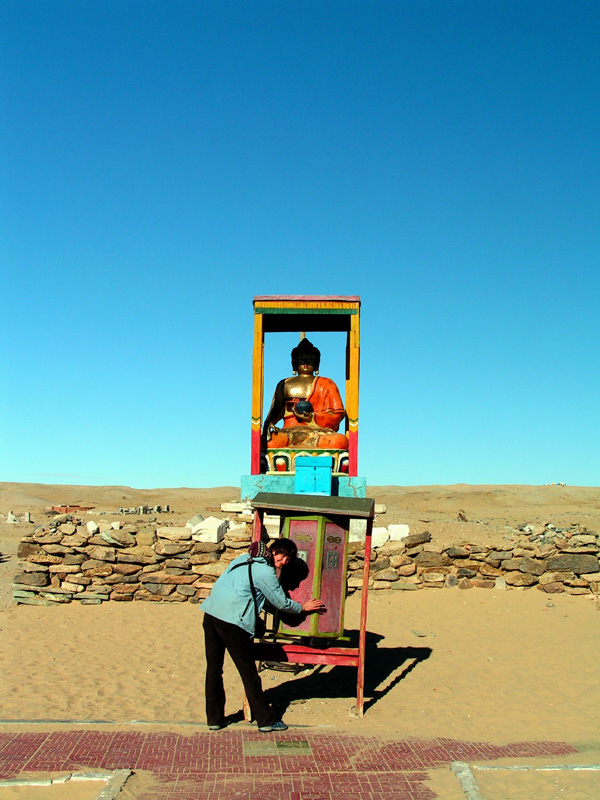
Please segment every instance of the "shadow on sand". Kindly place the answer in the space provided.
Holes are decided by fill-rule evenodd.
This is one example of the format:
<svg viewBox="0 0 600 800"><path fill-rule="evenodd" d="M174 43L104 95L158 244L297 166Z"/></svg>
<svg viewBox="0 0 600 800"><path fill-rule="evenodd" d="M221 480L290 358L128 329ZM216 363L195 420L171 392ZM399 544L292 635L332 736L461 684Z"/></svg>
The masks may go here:
<svg viewBox="0 0 600 800"><path fill-rule="evenodd" d="M384 639L383 635L367 632L365 662L364 711L368 710L400 683L418 664L426 660L433 653L430 647L403 647L389 648L381 647L379 643ZM265 687L268 701L283 715L290 702L312 698L355 698L357 691L357 671L355 667L336 666L332 667L318 666L311 671L272 688ZM358 643L358 631L346 631L350 635L352 645L356 647ZM262 674L263 679L269 674L266 670Z"/></svg>

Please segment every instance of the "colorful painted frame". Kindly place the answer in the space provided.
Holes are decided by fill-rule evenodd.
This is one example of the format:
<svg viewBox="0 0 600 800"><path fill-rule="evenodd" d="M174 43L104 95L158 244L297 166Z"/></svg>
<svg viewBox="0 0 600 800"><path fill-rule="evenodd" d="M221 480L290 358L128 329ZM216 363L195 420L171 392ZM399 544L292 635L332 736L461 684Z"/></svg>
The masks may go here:
<svg viewBox="0 0 600 800"><path fill-rule="evenodd" d="M312 582L309 587L306 599L317 598L324 600L324 580L323 567L327 560L328 551L338 550L342 555L333 580L333 593L330 582L325 591L330 597L337 594L332 605L332 614L323 615L311 614L305 624L289 628L284 622L280 623L278 632L284 635L295 635L315 638L338 639L344 636L344 626L349 536L349 518L345 516L340 518L322 515L308 515L296 516L292 515L284 517L284 527L282 533L283 538L292 538L298 546L298 554L304 561L308 561L301 553L302 544L291 530L294 523L313 522L315 531L314 542L315 555L312 564ZM341 548L331 547L327 532L332 524L344 533L340 538ZM301 603L304 602L291 591L289 596ZM339 592L335 592L337 580L341 582ZM337 621L335 627L330 625L331 617Z"/></svg>
<svg viewBox="0 0 600 800"><path fill-rule="evenodd" d="M251 475L259 475L261 470L261 432L263 420L264 382L264 355L265 333L296 331L340 331L347 332L345 405L347 417L347 434L349 442L349 476L354 477L358 476L358 426L360 347L360 296L254 296L254 336L252 382L252 402Z"/></svg>

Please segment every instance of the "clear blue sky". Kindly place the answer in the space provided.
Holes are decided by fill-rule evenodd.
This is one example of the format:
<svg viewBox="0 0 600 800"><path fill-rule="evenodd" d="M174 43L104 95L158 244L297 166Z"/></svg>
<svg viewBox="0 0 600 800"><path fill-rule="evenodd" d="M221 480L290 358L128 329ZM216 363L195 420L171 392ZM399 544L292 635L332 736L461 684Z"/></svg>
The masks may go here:
<svg viewBox="0 0 600 800"><path fill-rule="evenodd" d="M241 2L222 0L0 0L0 243L2 306L0 480L152 487L234 485L249 471L253 296L259 294L359 294L363 301L359 469L371 485L498 483L600 485L599 431L600 251L600 5L593 0L392 0ZM290 375L289 352L295 337L267 338L267 401L278 378ZM310 336L323 352L321 373L341 378L343 347L336 337Z"/></svg>

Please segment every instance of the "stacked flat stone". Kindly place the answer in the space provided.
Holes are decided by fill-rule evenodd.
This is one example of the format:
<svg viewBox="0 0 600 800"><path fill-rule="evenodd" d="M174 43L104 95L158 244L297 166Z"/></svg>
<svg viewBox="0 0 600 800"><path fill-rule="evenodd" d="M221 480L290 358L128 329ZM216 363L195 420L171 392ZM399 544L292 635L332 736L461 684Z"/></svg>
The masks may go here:
<svg viewBox="0 0 600 800"><path fill-rule="evenodd" d="M70 515L60 515L22 539L18 549L19 570L14 579L13 594L17 603L40 604L77 601L83 604L97 604L105 601L198 602L205 597L231 560L248 548L252 535L252 517L247 508L236 509L227 519L193 517L186 527L162 526L145 520L129 523L85 522ZM465 542L443 547L433 542L429 531L411 534L407 525L374 528L369 588L412 591L429 588L537 588L547 593L600 594L600 536L578 524L558 529L549 524L537 530L529 524L505 534L503 543L485 546ZM351 533L348 568L348 593L361 589L365 551L364 535ZM279 534L279 521L270 519L271 535Z"/></svg>
<svg viewBox="0 0 600 800"><path fill-rule="evenodd" d="M568 529L557 529L549 523L541 532L535 533L533 526L526 525L506 538L502 545L482 546L466 543L444 547L436 545L428 531L406 536L397 541L389 540L371 552L369 588L376 589L414 590L424 588L526 588L534 586L547 593L600 594L600 536L575 523ZM348 585L350 591L361 587L365 551L363 541L350 542L349 573Z"/></svg>
<svg viewBox="0 0 600 800"><path fill-rule="evenodd" d="M83 604L98 604L105 601L198 602L209 594L213 584L228 565L251 542L251 526L210 517L190 527L160 526L142 521L131 524L84 522L69 515L61 515L22 539L18 548L19 566L13 582L13 596L17 603L48 605L54 603L77 601Z"/></svg>

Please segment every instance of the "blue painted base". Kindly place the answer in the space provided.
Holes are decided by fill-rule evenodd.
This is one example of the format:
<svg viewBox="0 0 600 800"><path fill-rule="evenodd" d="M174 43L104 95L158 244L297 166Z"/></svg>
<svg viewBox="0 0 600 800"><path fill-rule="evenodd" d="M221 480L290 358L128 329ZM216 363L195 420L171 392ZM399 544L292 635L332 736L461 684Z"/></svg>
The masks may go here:
<svg viewBox="0 0 600 800"><path fill-rule="evenodd" d="M294 494L305 494L314 495L331 496L332 490L332 470L333 460L331 457L321 456L317 457L311 456L297 456L295 460L295 473Z"/></svg>
<svg viewBox="0 0 600 800"><path fill-rule="evenodd" d="M258 492L269 492L294 494L295 474L271 474L247 475L241 477L241 499L253 499ZM366 477L333 476L331 496L366 498Z"/></svg>

